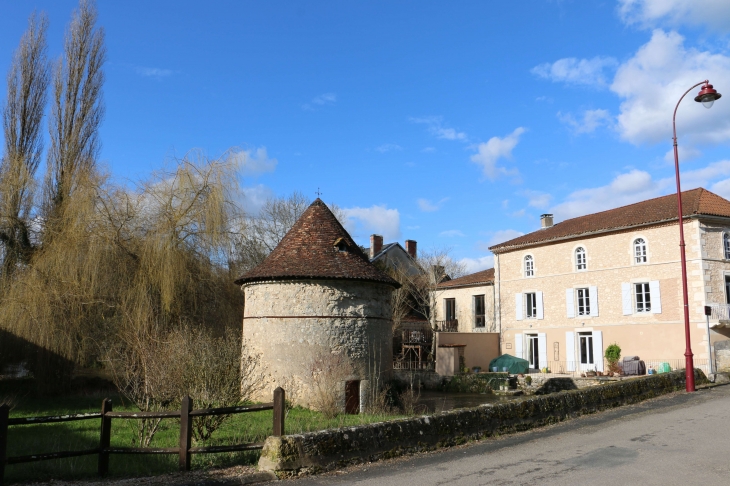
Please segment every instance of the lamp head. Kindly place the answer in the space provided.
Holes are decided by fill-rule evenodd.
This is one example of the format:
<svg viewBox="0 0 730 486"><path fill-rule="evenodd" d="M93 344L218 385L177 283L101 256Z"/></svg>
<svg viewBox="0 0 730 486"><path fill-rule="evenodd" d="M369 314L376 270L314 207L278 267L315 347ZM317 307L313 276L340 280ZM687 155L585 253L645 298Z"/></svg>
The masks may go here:
<svg viewBox="0 0 730 486"><path fill-rule="evenodd" d="M711 108L715 100L721 98L721 94L715 90L710 83L706 81L698 95L693 99L697 102L701 102L705 108Z"/></svg>

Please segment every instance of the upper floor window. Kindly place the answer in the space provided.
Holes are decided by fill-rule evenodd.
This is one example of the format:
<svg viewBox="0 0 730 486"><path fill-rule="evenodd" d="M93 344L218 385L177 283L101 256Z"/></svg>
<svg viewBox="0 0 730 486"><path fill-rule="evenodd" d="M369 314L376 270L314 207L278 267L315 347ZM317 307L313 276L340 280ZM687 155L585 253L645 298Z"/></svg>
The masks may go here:
<svg viewBox="0 0 730 486"><path fill-rule="evenodd" d="M533 293L525 293L525 298L526 318L531 319L538 318L537 309L537 294L533 292Z"/></svg>
<svg viewBox="0 0 730 486"><path fill-rule="evenodd" d="M724 259L729 260L730 260L730 234L726 232L724 233L723 234L723 243L724 255Z"/></svg>
<svg viewBox="0 0 730 486"><path fill-rule="evenodd" d="M534 266L533 257L529 255L524 258L524 271L525 277L529 277L534 276Z"/></svg>
<svg viewBox="0 0 730 486"><path fill-rule="evenodd" d="M454 298L444 298L445 312L445 321L451 321L456 320L456 307Z"/></svg>
<svg viewBox="0 0 730 486"><path fill-rule="evenodd" d="M474 327L485 327L485 295L473 295L474 307Z"/></svg>
<svg viewBox="0 0 730 486"><path fill-rule="evenodd" d="M647 263L647 256L646 243L643 238L637 238L634 242L633 247L634 245L634 253L635 263Z"/></svg>
<svg viewBox="0 0 730 486"><path fill-rule="evenodd" d="M584 316L591 315L591 308L590 299L589 288L578 288L577 291L577 308L579 316Z"/></svg>
<svg viewBox="0 0 730 486"><path fill-rule="evenodd" d="M635 312L640 313L647 312L651 312L651 298L650 285L647 281L646 283L638 283L634 284L635 304Z"/></svg>
<svg viewBox="0 0 730 486"><path fill-rule="evenodd" d="M580 271L581 270L586 270L587 267L586 262L586 253L584 247L580 247L575 250L575 256L576 270Z"/></svg>

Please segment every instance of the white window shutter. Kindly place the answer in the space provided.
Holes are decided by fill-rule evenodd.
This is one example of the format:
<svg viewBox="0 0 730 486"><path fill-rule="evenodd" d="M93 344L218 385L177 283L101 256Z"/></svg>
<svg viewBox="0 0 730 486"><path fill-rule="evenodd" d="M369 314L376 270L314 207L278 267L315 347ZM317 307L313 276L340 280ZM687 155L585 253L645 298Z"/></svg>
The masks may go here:
<svg viewBox="0 0 730 486"><path fill-rule="evenodd" d="M631 290L631 283L622 283L622 295L623 315L629 315L633 314L633 300Z"/></svg>
<svg viewBox="0 0 730 486"><path fill-rule="evenodd" d="M602 331L592 331L593 343L593 350L594 364L597 371L604 372L603 350Z"/></svg>
<svg viewBox="0 0 730 486"><path fill-rule="evenodd" d="M546 333L538 333L538 338L539 368L542 369L547 367L547 348Z"/></svg>
<svg viewBox="0 0 730 486"><path fill-rule="evenodd" d="M566 310L568 318L575 318L574 290L573 287L566 289Z"/></svg>
<svg viewBox="0 0 730 486"><path fill-rule="evenodd" d="M575 344L575 332L566 332L566 347L565 356L567 368L567 371L575 371L576 367Z"/></svg>
<svg viewBox="0 0 730 486"><path fill-rule="evenodd" d="M523 334L515 334L515 357L524 359L523 352Z"/></svg>
<svg viewBox="0 0 730 486"><path fill-rule="evenodd" d="M597 317L598 315L598 308L597 287L595 286L590 286L589 289L590 312L590 316Z"/></svg>
<svg viewBox="0 0 730 486"><path fill-rule="evenodd" d="M515 302L516 320L519 321L523 320L523 295L522 293L519 293L515 294Z"/></svg>
<svg viewBox="0 0 730 486"><path fill-rule="evenodd" d="M651 314L659 314L662 312L661 303L661 299L659 281L650 281L649 284L650 288L651 310Z"/></svg>
<svg viewBox="0 0 730 486"><path fill-rule="evenodd" d="M543 292L536 292L536 307L537 319L542 319L544 318L543 307Z"/></svg>

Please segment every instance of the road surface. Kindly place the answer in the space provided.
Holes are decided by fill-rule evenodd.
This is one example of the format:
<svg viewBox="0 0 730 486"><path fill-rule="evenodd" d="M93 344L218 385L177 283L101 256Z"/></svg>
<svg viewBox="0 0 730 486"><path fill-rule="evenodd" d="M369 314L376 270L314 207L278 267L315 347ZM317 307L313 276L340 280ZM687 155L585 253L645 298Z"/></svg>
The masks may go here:
<svg viewBox="0 0 730 486"><path fill-rule="evenodd" d="M350 484L361 486L409 486L448 485L452 486L491 485L580 485L584 484L631 485L730 485L730 386L720 386L690 394L680 393L643 403L573 420L538 430L485 441L442 451L353 467L346 471L280 482L295 486Z"/></svg>

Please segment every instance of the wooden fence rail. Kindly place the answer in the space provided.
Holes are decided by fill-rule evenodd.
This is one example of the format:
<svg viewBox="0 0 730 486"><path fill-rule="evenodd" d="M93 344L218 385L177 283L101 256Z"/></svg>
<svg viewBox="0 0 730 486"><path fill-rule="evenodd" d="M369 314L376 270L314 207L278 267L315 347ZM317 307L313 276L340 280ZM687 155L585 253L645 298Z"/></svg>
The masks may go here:
<svg viewBox="0 0 730 486"><path fill-rule="evenodd" d="M285 398L285 391L279 387L274 391L272 403L265 404L193 410L190 396L183 398L180 411L158 412L114 412L111 399L103 399L101 413L89 413L39 417L9 418L9 405L0 405L0 486L4 484L5 465L98 454L98 474L103 477L108 473L110 454L177 454L179 458L179 469L185 471L190 469L191 455L199 453L219 453L262 449L263 443L238 444L222 446L191 447L193 418L206 416L232 414L269 410L273 410L273 436L284 436ZM13 426L65 422L92 419L101 419L99 448L73 451L63 451L7 457L8 427ZM180 434L179 447L161 448L111 447L111 437L112 419L149 419L156 418L163 419L180 418Z"/></svg>

